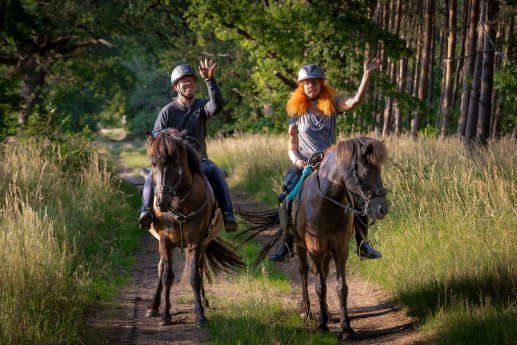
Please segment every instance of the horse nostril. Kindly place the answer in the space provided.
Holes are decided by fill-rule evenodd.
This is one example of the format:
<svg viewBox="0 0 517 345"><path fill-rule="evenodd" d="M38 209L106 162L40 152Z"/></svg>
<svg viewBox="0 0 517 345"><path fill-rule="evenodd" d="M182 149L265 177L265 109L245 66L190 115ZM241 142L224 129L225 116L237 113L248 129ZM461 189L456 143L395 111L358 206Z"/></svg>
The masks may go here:
<svg viewBox="0 0 517 345"><path fill-rule="evenodd" d="M380 215L385 216L387 213L387 208L383 207L384 206L379 206L379 207L378 211Z"/></svg>

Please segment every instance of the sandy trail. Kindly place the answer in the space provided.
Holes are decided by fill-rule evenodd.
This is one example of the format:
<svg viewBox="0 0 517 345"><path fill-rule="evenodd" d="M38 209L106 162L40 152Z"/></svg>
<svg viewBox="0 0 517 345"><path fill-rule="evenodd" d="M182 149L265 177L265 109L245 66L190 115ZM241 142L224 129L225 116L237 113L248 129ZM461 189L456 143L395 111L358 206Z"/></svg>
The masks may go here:
<svg viewBox="0 0 517 345"><path fill-rule="evenodd" d="M137 251L135 265L129 270L130 282L126 287L122 288L116 300L100 304L91 314L89 322L95 332L103 333L109 344L130 344L139 345L162 344L208 344L209 336L206 330L196 327L193 309L192 295L188 284L179 292L177 283L181 275L184 255L175 250L174 264L175 280L171 294L173 326L159 327L160 318L143 318L157 283L158 243L150 234L145 234ZM380 289L372 283L351 274L348 278L349 294L348 303L352 326L356 331L359 339L346 343L361 344L413 344L423 339L423 335L412 328L415 322L404 310L392 304L390 295ZM331 315L330 331L337 335L339 331L339 303L336 290L335 272L333 266L328 281L328 304ZM277 267L291 279L293 288L300 290L301 283L297 270L297 260L295 258L289 261L278 263ZM248 200L243 193L233 193L233 200L244 207L264 207L258 203ZM313 314L318 312L318 303L314 288L314 276L311 274L309 289ZM207 287L207 292L219 289L225 284L229 284L227 280L215 278L213 284ZM140 178L122 173L122 177L137 185L143 183ZM365 264L375 265L373 261L364 262ZM268 240L263 237L260 241Z"/></svg>

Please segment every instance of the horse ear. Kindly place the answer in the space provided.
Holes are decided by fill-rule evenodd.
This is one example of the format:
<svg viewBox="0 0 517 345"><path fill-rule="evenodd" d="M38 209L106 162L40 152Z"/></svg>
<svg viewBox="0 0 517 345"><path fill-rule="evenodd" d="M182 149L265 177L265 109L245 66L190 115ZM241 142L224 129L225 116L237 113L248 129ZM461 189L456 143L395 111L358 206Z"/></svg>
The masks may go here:
<svg viewBox="0 0 517 345"><path fill-rule="evenodd" d="M154 141L154 137L151 132L147 131L145 132L146 134L146 138L148 143L152 143Z"/></svg>
<svg viewBox="0 0 517 345"><path fill-rule="evenodd" d="M362 156L365 157L372 154L374 149L374 147L373 143L369 142L371 143L365 144L367 145L362 148Z"/></svg>

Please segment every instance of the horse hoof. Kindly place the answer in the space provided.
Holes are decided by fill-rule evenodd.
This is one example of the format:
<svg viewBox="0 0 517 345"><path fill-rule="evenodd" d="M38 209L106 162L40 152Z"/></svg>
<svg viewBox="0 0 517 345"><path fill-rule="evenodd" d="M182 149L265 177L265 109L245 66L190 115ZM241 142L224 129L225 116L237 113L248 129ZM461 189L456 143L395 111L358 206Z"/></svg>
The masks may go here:
<svg viewBox="0 0 517 345"><path fill-rule="evenodd" d="M155 310L149 309L145 315L145 318L158 317L160 315L158 310Z"/></svg>
<svg viewBox="0 0 517 345"><path fill-rule="evenodd" d="M329 332L329 328L325 325L319 325L316 330L318 333Z"/></svg>
<svg viewBox="0 0 517 345"><path fill-rule="evenodd" d="M350 330L348 331L344 331L339 333L338 338L338 340L357 340L357 336L355 332L356 331Z"/></svg>
<svg viewBox="0 0 517 345"><path fill-rule="evenodd" d="M300 317L304 320L313 320L313 316L312 313L308 312L310 313L301 312L303 313L300 313Z"/></svg>
<svg viewBox="0 0 517 345"><path fill-rule="evenodd" d="M162 320L159 325L162 326L168 326L173 324L171 318L166 318L162 319Z"/></svg>
<svg viewBox="0 0 517 345"><path fill-rule="evenodd" d="M205 318L201 320L196 320L196 327L199 329L201 329L207 326L208 322L209 321Z"/></svg>

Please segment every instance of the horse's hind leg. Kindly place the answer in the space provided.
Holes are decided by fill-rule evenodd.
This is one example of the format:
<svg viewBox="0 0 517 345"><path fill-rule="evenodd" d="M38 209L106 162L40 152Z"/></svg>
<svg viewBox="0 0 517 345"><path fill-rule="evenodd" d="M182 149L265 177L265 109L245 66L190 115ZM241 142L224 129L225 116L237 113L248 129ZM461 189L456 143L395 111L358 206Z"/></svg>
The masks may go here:
<svg viewBox="0 0 517 345"><path fill-rule="evenodd" d="M311 319L312 315L310 309L310 304L308 292L308 272L309 268L307 254L307 250L302 246L297 245L296 248L300 262L299 267L299 273L302 279L302 297L301 308L300 312L302 317L307 319Z"/></svg>
<svg viewBox="0 0 517 345"><path fill-rule="evenodd" d="M348 287L346 281L346 259L347 259L345 254L335 256L336 273L337 283L338 281L337 290L340 301L340 326L342 331L340 335L342 339L350 338L352 339L356 339L356 334L350 324L350 320L348 314L347 307Z"/></svg>
<svg viewBox="0 0 517 345"><path fill-rule="evenodd" d="M190 259L192 265L190 275L190 282L191 286L194 296L195 307L196 321L201 324L205 322L206 320L204 313L204 309L202 301L202 278L200 270L201 250L194 246L190 253Z"/></svg>
<svg viewBox="0 0 517 345"><path fill-rule="evenodd" d="M207 273L203 270L205 270L205 265L207 265L204 254L201 258L201 262L199 270L200 271L201 279L201 287L200 291L201 293L201 297L202 303L204 307L209 309L210 307L208 299L207 300L204 286L204 274Z"/></svg>
<svg viewBox="0 0 517 345"><path fill-rule="evenodd" d="M166 242L160 249L160 255L162 256L164 264L162 277L161 278L162 284L165 288L164 295L164 313L160 326L172 325L170 309L171 307L170 298L170 293L171 289L174 279L174 274L172 268L172 262L173 248L170 242Z"/></svg>

